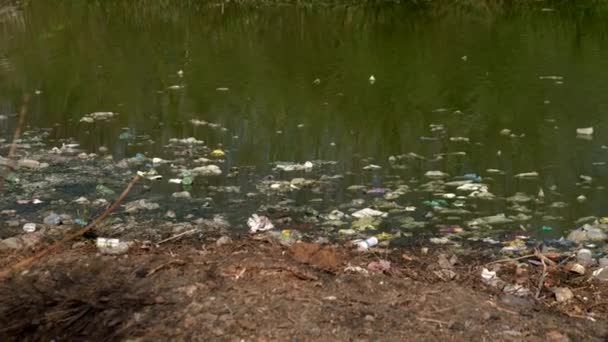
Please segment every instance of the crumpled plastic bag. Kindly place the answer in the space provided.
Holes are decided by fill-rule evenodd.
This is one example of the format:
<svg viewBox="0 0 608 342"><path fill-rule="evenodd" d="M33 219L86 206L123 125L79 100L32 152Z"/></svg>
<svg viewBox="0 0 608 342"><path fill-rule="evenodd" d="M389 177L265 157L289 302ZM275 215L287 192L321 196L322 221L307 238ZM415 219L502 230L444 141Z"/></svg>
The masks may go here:
<svg viewBox="0 0 608 342"><path fill-rule="evenodd" d="M352 216L357 218L370 217L384 217L388 216L388 213L383 212L369 208L365 208L358 211L352 214Z"/></svg>
<svg viewBox="0 0 608 342"><path fill-rule="evenodd" d="M268 217L264 216L258 216L257 214L253 214L248 220L247 223L250 229L250 233L255 233L261 231L266 231L274 228L274 226Z"/></svg>

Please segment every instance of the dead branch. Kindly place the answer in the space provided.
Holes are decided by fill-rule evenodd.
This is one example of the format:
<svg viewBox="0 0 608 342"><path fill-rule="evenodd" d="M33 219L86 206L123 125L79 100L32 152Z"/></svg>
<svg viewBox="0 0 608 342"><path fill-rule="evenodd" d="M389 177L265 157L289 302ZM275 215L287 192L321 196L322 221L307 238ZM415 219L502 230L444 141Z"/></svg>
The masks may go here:
<svg viewBox="0 0 608 342"><path fill-rule="evenodd" d="M175 240L183 236L191 234L198 230L198 228L194 228L184 232L177 234L166 239L160 241L156 243L158 245L171 241Z"/></svg>
<svg viewBox="0 0 608 342"><path fill-rule="evenodd" d="M519 315L519 313L502 307L500 306L496 303L489 300L485 301L493 307L500 311L508 313L514 315Z"/></svg>
<svg viewBox="0 0 608 342"><path fill-rule="evenodd" d="M538 250L535 250L535 252L540 259L542 263L543 269L543 271L538 284L536 293L535 297L538 301L547 273L547 266L545 261L546 257L545 257Z"/></svg>
<svg viewBox="0 0 608 342"><path fill-rule="evenodd" d="M2 280L13 272L29 266L40 259L47 255L60 249L63 245L65 243L77 237L81 236L95 227L107 217L111 212L117 208L140 178L137 174L130 182L115 202L100 216L87 226L79 230L68 235L61 240L57 242L45 249L35 254L35 255L13 265L7 267L0 272L0 280Z"/></svg>
<svg viewBox="0 0 608 342"><path fill-rule="evenodd" d="M516 261L529 258L536 256L536 254L530 254L515 258L510 258L502 259L490 262L484 265L487 266L494 264L506 262Z"/></svg>
<svg viewBox="0 0 608 342"><path fill-rule="evenodd" d="M186 263L182 260L172 260L157 267L148 272L145 276L146 277L148 277L152 275L160 270L173 264L179 265L183 265Z"/></svg>
<svg viewBox="0 0 608 342"><path fill-rule="evenodd" d="M430 318L418 317L417 318L418 320L424 322L430 322L442 325L450 325L450 322L443 321L435 319Z"/></svg>
<svg viewBox="0 0 608 342"><path fill-rule="evenodd" d="M14 132L12 141L7 157L7 169L14 169L14 164L13 166L12 160L16 151L17 147L17 142L20 136L25 122L25 118L27 113L30 99L30 95L26 93L23 97L23 101L20 110L18 122ZM0 182L0 192L3 189L4 181ZM5 171L2 175L2 180L4 180L8 171Z"/></svg>

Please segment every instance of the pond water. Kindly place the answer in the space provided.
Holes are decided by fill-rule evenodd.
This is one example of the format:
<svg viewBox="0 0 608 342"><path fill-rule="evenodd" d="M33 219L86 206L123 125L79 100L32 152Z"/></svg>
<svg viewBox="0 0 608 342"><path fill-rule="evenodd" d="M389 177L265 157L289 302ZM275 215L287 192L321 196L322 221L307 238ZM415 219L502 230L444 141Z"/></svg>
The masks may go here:
<svg viewBox="0 0 608 342"><path fill-rule="evenodd" d="M215 211L230 211L239 225L263 204L274 200L250 200L244 195L269 174L278 179L340 175L345 177L325 190L285 195L295 203L311 205L323 213L359 197L371 204L374 196L346 190L350 185L392 189L404 183L412 190L429 181L424 173L438 169L454 178L475 173L498 199L489 201L464 200L459 204L471 213L436 214L422 202L440 198L443 191L410 191L396 202L401 206L415 206L415 220L433 219L432 226L459 224L478 216L524 213L532 218L511 224L509 229L558 237L574 227L577 217L608 215L606 196L608 128L608 40L604 23L608 12L574 5L550 9L546 2L498 8L447 8L413 5L310 7L277 6L260 8L201 6L194 3L142 5L138 2L35 2L19 7L6 6L0 17L0 113L9 117L0 122L1 136L10 140L23 93L33 94L26 122L29 129L49 128L48 145L56 146L69 137L89 153L106 146L116 161L140 154L170 160L176 157L168 146L170 139L194 137L226 152L222 175L194 184L193 196L209 196L208 186L241 185L241 195L217 194ZM276 162L336 161L307 173L290 174L272 170ZM116 119L91 124L79 121L85 114L102 111L119 112ZM151 184L151 197L181 191L180 186L167 183L169 173L164 180ZM532 197L519 212L507 198L520 191ZM91 188L76 188L59 190L71 196L85 195ZM594 127L593 136L577 137L577 128ZM518 179L516 173L539 172L537 180ZM233 166L240 170L238 177L224 177ZM194 118L219 125L193 125ZM362 170L368 164L380 165L380 170ZM413 153L421 157L397 157ZM542 226L554 227L540 232ZM191 157L209 157L207 153Z"/></svg>

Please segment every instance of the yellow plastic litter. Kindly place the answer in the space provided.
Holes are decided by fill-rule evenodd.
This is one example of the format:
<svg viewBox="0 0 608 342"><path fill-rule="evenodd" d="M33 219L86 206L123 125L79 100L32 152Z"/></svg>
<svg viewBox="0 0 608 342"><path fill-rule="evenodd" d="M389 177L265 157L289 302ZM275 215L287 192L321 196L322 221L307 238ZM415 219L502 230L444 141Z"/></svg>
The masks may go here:
<svg viewBox="0 0 608 342"><path fill-rule="evenodd" d="M281 231L281 235L286 238L290 237L291 231L290 229L284 229Z"/></svg>
<svg viewBox="0 0 608 342"><path fill-rule="evenodd" d="M395 235L390 233L385 232L381 232L383 233L380 233L376 236L378 240L382 241L391 240L395 238Z"/></svg>
<svg viewBox="0 0 608 342"><path fill-rule="evenodd" d="M217 157L215 158L222 157L226 154L225 153L224 151L220 149L215 149L217 150L214 150L209 154L213 157Z"/></svg>
<svg viewBox="0 0 608 342"><path fill-rule="evenodd" d="M608 224L608 217L603 217L599 219L599 222L602 224Z"/></svg>
<svg viewBox="0 0 608 342"><path fill-rule="evenodd" d="M503 243L503 245L510 247L516 247L525 246L525 242L523 240L517 239L513 239L515 240L508 241Z"/></svg>

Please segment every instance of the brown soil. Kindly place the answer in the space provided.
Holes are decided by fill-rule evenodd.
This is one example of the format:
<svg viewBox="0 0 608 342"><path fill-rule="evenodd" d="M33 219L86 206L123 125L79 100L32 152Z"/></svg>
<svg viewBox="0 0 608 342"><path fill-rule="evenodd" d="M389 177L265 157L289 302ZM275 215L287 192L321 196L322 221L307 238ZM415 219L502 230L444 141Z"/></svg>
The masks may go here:
<svg viewBox="0 0 608 342"><path fill-rule="evenodd" d="M424 255L417 250L395 250L385 254L354 254L342 247L323 247L313 244L297 244L289 248L267 240L243 239L220 246L211 243L202 246L196 242L182 241L152 249L133 248L128 256L103 256L98 254L93 244L85 244L48 256L27 270L4 280L0 289L0 341L67 340L116 340L147 341L172 340L350 340L416 341L437 340L474 341L498 340L555 341L605 341L608 337L608 308L600 300L589 302L589 296L606 299L606 286L587 282L574 289L575 299L563 306L557 305L547 289L543 289L543 299L536 301L504 294L480 283L478 258L460 255L451 273L441 271L438 260L451 255L449 251L436 250ZM346 271L347 266L359 266L366 270L368 264L379 259L391 260L391 267L387 271L369 274ZM22 256L4 256L2 264L10 264ZM564 283L570 280L550 275L548 281ZM503 278L510 276L510 266L506 265L501 270ZM580 317L589 312L595 313L595 322ZM532 271L528 281L533 285L536 280Z"/></svg>

